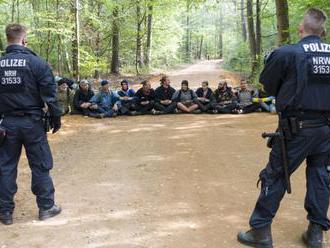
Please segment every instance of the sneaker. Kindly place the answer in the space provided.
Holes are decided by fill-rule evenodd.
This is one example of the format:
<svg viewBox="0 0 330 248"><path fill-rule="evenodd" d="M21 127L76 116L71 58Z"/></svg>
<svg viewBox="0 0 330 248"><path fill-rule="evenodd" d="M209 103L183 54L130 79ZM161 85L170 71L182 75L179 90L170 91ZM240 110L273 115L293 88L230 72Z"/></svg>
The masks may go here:
<svg viewBox="0 0 330 248"><path fill-rule="evenodd" d="M44 210L40 209L39 212L39 220L43 221L44 220L54 217L60 214L62 210L61 207L60 207L56 205L52 205L54 206L47 210Z"/></svg>

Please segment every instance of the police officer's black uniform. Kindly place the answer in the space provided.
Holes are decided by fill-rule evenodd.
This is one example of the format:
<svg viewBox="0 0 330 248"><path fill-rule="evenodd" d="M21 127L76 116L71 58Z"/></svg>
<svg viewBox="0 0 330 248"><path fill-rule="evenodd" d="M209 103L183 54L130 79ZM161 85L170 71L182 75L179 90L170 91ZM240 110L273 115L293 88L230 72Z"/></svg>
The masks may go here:
<svg viewBox="0 0 330 248"><path fill-rule="evenodd" d="M49 107L51 113L54 127L53 132L60 128L60 111L58 111L56 103L56 86L52 72L48 64L27 48L21 45L9 45L6 50L6 55L0 58L0 114L1 126L3 126L7 134L4 144L0 148L0 221L5 224L12 224L12 214L15 206L14 201L14 196L17 190L16 180L17 174L17 166L21 154L22 146L24 146L28 160L32 173L32 191L36 196L39 209L39 218L42 219L58 214L61 209L54 204L54 188L52 180L49 173L53 166L53 161L42 119L44 114L43 109L45 102Z"/></svg>
<svg viewBox="0 0 330 248"><path fill-rule="evenodd" d="M329 173L326 168L330 163L330 130L328 121L330 116L330 45L322 43L319 36L309 36L302 39L298 44L284 46L274 51L267 60L264 70L261 75L260 80L268 94L276 96L276 109L282 113L282 118L292 121L290 128L294 128L296 132L291 139L286 140L290 174L294 172L306 158L307 164L306 172L307 184L307 191L305 201L305 208L308 213L307 218L310 223L309 229L303 238L308 242L317 245L312 247L321 247L322 230L329 230L330 222L327 216L329 204ZM283 162L281 154L280 141L275 139L267 166L260 174L260 179L262 183L262 190L250 220L251 231L245 233L241 232L237 237L240 242L257 247L272 247L270 226L286 190L286 184L284 175ZM311 231L315 234L310 237Z"/></svg>

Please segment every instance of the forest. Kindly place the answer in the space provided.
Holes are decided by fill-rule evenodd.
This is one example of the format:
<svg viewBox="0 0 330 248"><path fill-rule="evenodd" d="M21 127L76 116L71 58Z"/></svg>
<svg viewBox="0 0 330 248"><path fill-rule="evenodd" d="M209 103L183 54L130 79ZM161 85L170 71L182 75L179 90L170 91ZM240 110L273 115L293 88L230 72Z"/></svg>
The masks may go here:
<svg viewBox="0 0 330 248"><path fill-rule="evenodd" d="M264 54L283 44L296 42L299 38L297 28L305 11L308 7L320 7L330 16L330 6L326 1L314 0L165 0L7 0L0 0L1 14L0 21L2 31L8 23L23 23L29 28L29 47L51 64L54 70L60 74L78 79L84 77L96 78L113 74L145 74L157 69L165 70L176 65L192 63L197 60L206 59L223 59L225 68L256 80L258 73L262 66ZM4 50L6 45L4 32L0 32L0 50Z"/></svg>

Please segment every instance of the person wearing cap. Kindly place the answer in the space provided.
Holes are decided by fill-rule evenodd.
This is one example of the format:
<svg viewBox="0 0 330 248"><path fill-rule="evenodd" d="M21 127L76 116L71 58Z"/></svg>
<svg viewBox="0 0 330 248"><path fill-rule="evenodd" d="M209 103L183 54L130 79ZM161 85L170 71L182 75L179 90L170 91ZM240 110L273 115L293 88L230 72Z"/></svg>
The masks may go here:
<svg viewBox="0 0 330 248"><path fill-rule="evenodd" d="M142 87L137 91L135 95L137 103L137 110L139 114L154 114L156 113L154 109L155 99L155 92L151 87L151 85L149 81L146 80L141 83Z"/></svg>
<svg viewBox="0 0 330 248"><path fill-rule="evenodd" d="M189 89L189 83L187 80L183 80L181 84L181 89L175 92L175 93L172 98L173 101L177 103L177 108L183 112L186 113L196 113L199 107L197 103L197 98L198 98L196 94L193 90Z"/></svg>
<svg viewBox="0 0 330 248"><path fill-rule="evenodd" d="M91 99L94 95L94 93L90 86L89 82L86 80L81 80L79 84L79 88L80 89L76 90L73 100L74 111L79 114L83 114L84 116L88 116L91 114L91 110L89 109L91 105L90 101Z"/></svg>
<svg viewBox="0 0 330 248"><path fill-rule="evenodd" d="M67 80L59 80L58 83L57 100L62 113L62 115L64 115L70 113L73 109L73 105L74 91L70 89L66 81Z"/></svg>
<svg viewBox="0 0 330 248"><path fill-rule="evenodd" d="M112 91L110 90L110 86L108 81L106 80L102 80L100 84L101 84L101 89L99 93L93 96L91 100L90 101L91 105L90 108L93 112L91 116L94 117L100 118L109 117L114 117L116 116L118 111L118 107L117 102L119 101L119 97Z"/></svg>
<svg viewBox="0 0 330 248"><path fill-rule="evenodd" d="M231 87L228 86L228 82L226 79L220 81L217 88L214 93L215 98L215 102L213 105L214 113L229 114L236 113L236 111L240 107L238 106L236 97Z"/></svg>
<svg viewBox="0 0 330 248"><path fill-rule="evenodd" d="M175 92L175 89L170 86L170 81L168 77L169 76L164 76L160 79L161 84L155 91L155 110L162 112L160 113L169 114L174 113L176 110L176 102L173 102L172 98Z"/></svg>
<svg viewBox="0 0 330 248"><path fill-rule="evenodd" d="M208 81L204 81L203 83L202 81L202 87L198 88L196 92L197 97L197 103L201 112L205 113L211 111L214 101L214 96L213 92L209 87L209 83Z"/></svg>
<svg viewBox="0 0 330 248"><path fill-rule="evenodd" d="M122 81L121 82L121 91L120 89L117 93L119 97L120 101L119 102L119 113L122 115L135 115L136 113L136 105L135 92L134 90L129 88L129 83L126 79Z"/></svg>

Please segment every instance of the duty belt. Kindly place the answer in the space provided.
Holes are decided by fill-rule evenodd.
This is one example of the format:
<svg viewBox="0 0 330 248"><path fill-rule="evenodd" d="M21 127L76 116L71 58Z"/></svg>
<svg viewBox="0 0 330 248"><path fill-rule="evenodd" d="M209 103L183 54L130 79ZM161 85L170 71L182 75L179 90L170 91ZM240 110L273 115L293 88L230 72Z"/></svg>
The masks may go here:
<svg viewBox="0 0 330 248"><path fill-rule="evenodd" d="M34 116L38 114L34 114L20 111L16 111L8 113L0 114L0 116L7 117L21 117Z"/></svg>

